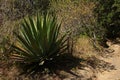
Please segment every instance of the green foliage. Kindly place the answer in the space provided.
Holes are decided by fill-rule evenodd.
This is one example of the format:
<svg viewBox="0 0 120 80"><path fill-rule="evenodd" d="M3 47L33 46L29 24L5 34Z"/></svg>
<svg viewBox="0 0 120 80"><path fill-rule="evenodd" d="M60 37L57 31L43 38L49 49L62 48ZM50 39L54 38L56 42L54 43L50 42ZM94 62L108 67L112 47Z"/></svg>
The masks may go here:
<svg viewBox="0 0 120 80"><path fill-rule="evenodd" d="M13 58L17 61L21 63L24 63L27 67L28 68L24 67L26 71L26 72L31 73L36 71L36 69L40 69L37 67L43 66L50 62L51 64L53 60L54 62L56 58L57 57L59 56L66 51L67 47L67 42L66 44L67 39L65 39L66 34L60 37L59 35L59 31L61 26L61 24L58 24L57 21L56 17L53 17L47 14L42 16L38 15L37 16L36 18L29 17L28 19L24 19L24 21L21 25L21 28L18 35L18 33L15 33L15 34L18 39L18 44L22 45L21 46L21 47L18 45L14 45L12 46L14 49L16 53L14 55L13 53ZM49 64L49 66L53 66L51 65Z"/></svg>
<svg viewBox="0 0 120 80"><path fill-rule="evenodd" d="M106 36L108 38L114 38L120 35L117 34L120 34L120 0L98 0L98 5L96 6L96 10L95 10L98 15L97 14L98 20L98 24L104 27L106 31L105 37Z"/></svg>

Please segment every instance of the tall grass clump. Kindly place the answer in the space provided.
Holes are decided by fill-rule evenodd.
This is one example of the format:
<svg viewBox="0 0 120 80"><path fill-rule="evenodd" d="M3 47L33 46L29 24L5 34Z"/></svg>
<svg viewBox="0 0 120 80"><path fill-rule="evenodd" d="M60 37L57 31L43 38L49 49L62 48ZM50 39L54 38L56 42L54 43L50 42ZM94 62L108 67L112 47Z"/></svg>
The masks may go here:
<svg viewBox="0 0 120 80"><path fill-rule="evenodd" d="M59 36L59 32L61 25L62 24L57 23L57 18L55 17L53 17L48 14L44 15L37 15L37 17L35 18L29 17L28 19L24 19L24 20L21 24L21 29L20 27L19 33L14 32L18 40L17 44L12 45L13 49L14 49L14 53L12 54L12 58L16 60L15 61L21 64L22 64L23 70L27 73L33 73L39 70L44 70L45 68L49 68L49 66L55 67L53 65L57 58L65 52L67 48L67 44L66 43L67 39L65 39L65 36L67 35Z"/></svg>

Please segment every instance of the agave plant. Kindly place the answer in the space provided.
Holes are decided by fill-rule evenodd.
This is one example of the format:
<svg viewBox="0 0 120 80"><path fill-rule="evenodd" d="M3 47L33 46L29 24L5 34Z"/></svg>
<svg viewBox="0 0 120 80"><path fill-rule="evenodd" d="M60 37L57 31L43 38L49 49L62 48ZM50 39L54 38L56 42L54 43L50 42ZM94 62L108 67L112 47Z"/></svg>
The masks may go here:
<svg viewBox="0 0 120 80"><path fill-rule="evenodd" d="M21 25L21 27L19 31L19 33L15 33L15 34L18 39L18 44L19 42L20 46L14 44L13 46L12 44L13 50L14 48L15 53L12 55L15 60L19 62L23 63L27 65L28 64L32 64L32 69L36 67L36 66L40 66L45 64L47 60L48 61L52 61L53 60L60 55L65 52L67 48L67 44L66 43L67 39L65 38L66 36L66 34L65 34L61 36L59 36L59 32L60 30L61 24L58 24L57 22L57 18L55 17L53 17L47 14L48 15L41 15L43 16L38 15L34 18L30 17L28 19L24 19L24 20Z"/></svg>

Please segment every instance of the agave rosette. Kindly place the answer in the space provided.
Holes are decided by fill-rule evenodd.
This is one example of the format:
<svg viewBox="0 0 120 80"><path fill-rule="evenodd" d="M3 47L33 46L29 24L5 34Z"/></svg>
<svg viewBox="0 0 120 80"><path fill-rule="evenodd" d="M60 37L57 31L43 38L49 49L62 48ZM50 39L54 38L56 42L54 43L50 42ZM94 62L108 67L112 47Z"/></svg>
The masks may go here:
<svg viewBox="0 0 120 80"><path fill-rule="evenodd" d="M47 60L51 60L58 56L66 51L67 47L66 41L68 40L65 38L66 34L64 34L64 35L60 37L59 34L60 28L61 26L62 25L57 23L57 18L55 17L53 17L47 14L48 15L42 15L44 16L37 15L37 17L35 18L29 17L28 19L24 19L24 20L21 25L21 27L19 31L19 35L18 33L15 33L15 34L18 39L18 43L21 44L21 48L16 45L11 46L14 48L14 49L16 53L13 54L14 59L18 61L20 61L26 63L32 63L36 62L41 64L42 63L46 61Z"/></svg>

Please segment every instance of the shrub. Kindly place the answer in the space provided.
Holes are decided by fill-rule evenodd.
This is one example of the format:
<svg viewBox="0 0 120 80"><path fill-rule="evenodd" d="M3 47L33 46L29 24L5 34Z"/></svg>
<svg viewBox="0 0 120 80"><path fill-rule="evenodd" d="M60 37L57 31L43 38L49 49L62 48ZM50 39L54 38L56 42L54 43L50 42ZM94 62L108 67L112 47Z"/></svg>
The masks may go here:
<svg viewBox="0 0 120 80"><path fill-rule="evenodd" d="M15 52L14 54L13 52L12 58L13 58L18 62L25 64L26 67L24 67L25 71L25 72L32 73L36 72L39 69L44 69L43 65L44 66L47 65L48 66L45 67L52 66L52 64L51 63L55 61L56 58L66 51L67 47L67 42L66 44L67 39L65 39L66 34L60 37L59 35L59 31L61 26L61 24L58 24L56 20L56 17L53 17L47 14L42 16L38 15L37 16L36 18L29 17L27 21L27 19L24 19L24 21L21 25L21 30L20 28L19 34L15 32L15 34L18 39L18 44L21 44L19 45L15 44L12 46Z"/></svg>
<svg viewBox="0 0 120 80"><path fill-rule="evenodd" d="M110 38L108 39L113 38L114 38L118 37L120 33L119 34L120 30L120 25L119 27L120 23L120 14L119 16L120 12L120 0L98 0L98 5L96 7L95 11L97 14L98 24L102 26L103 26L106 31L105 30L106 35L105 33L105 38Z"/></svg>

